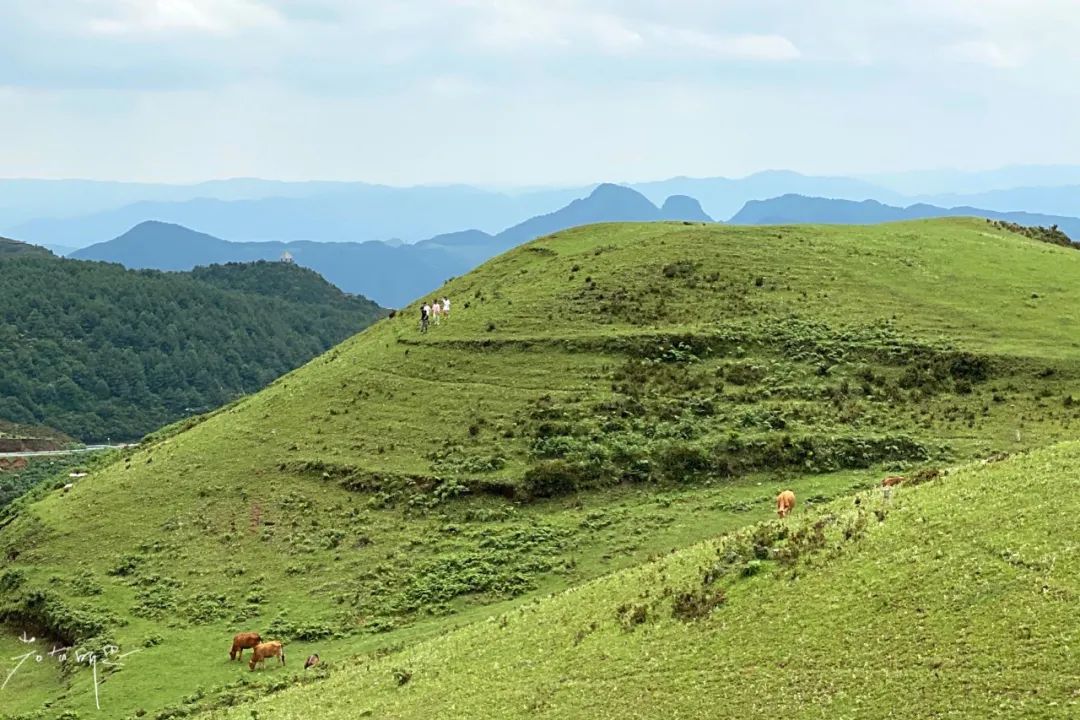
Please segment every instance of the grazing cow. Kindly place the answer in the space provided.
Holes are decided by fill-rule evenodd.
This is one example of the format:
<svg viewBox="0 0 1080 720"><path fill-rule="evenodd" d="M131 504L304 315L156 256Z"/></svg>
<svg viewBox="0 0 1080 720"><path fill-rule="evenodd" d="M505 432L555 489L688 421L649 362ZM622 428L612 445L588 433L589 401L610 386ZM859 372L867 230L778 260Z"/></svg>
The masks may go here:
<svg viewBox="0 0 1080 720"><path fill-rule="evenodd" d="M320 662L320 656L317 654L311 654L307 659L304 666L305 670L311 667L317 666Z"/></svg>
<svg viewBox="0 0 1080 720"><path fill-rule="evenodd" d="M795 494L789 490L785 490L778 495L776 500L777 506L777 514L782 520L791 512L795 505L796 499Z"/></svg>
<svg viewBox="0 0 1080 720"><path fill-rule="evenodd" d="M62 490L65 494L66 493L73 489L74 485L75 484L69 483L68 483L63 486Z"/></svg>
<svg viewBox="0 0 1080 720"><path fill-rule="evenodd" d="M272 657L278 656L283 666L285 663L285 654L281 641L268 641L270 642L260 643L254 647L249 664L251 671L255 670L257 664L261 663L266 659Z"/></svg>
<svg viewBox="0 0 1080 720"><path fill-rule="evenodd" d="M235 634L229 655L231 660L242 659L242 650L256 647L261 641L261 635L255 631Z"/></svg>
<svg viewBox="0 0 1080 720"><path fill-rule="evenodd" d="M902 476L889 476L884 478L882 482L882 487L892 487L900 485L906 481L906 478Z"/></svg>

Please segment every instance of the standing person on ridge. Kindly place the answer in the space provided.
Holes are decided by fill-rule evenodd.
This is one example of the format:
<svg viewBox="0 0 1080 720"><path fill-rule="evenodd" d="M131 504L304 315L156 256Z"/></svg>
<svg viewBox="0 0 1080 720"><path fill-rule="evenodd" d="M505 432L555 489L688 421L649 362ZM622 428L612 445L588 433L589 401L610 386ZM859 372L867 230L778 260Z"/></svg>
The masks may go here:
<svg viewBox="0 0 1080 720"><path fill-rule="evenodd" d="M426 301L422 304L421 308L420 329L421 333L426 333L428 329L430 313L430 309Z"/></svg>

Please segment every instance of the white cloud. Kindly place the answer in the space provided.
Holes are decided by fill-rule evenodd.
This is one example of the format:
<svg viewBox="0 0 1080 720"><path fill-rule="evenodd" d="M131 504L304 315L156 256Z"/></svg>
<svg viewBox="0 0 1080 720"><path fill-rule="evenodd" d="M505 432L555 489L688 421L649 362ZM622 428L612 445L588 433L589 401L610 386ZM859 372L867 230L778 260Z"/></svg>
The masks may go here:
<svg viewBox="0 0 1080 720"><path fill-rule="evenodd" d="M797 59L801 56L801 52L790 39L778 34L755 34L725 35L685 29L660 26L653 26L648 33L663 52L671 54L694 56L698 55L720 59L724 58L766 61L780 61Z"/></svg>
<svg viewBox="0 0 1080 720"><path fill-rule="evenodd" d="M0 174L195 177L227 174L363 177L403 182L469 179L531 181L558 180L560 172L581 178L737 173L768 165L824 169L854 164L866 170L925 163L968 165L984 161L989 146L999 162L1080 161L1073 119L1080 108L1070 73L1080 62L1080 0L420 0L0 0L0 135L28 138L0 153ZM1022 117L1011 110L1036 101L1060 107L1062 112Z"/></svg>
<svg viewBox="0 0 1080 720"><path fill-rule="evenodd" d="M617 15L585 9L572 0L545 0L539 3L526 0L465 0L461 6L472 11L465 19L469 28L468 37L483 49L510 52L538 48L542 49L571 48L581 51L598 50L605 52L624 52L640 44L643 38Z"/></svg>
<svg viewBox="0 0 1080 720"><path fill-rule="evenodd" d="M946 49L947 56L960 61L1000 69L1018 68L1022 63L1020 59L1016 54L1006 51L998 43L982 40L984 41L967 41L954 44Z"/></svg>
<svg viewBox="0 0 1080 720"><path fill-rule="evenodd" d="M276 11L253 0L115 0L111 2L94 3L103 7L91 17L87 27L91 33L105 35L120 35L167 31L196 31L217 34L231 34L246 28L281 24L281 17Z"/></svg>
<svg viewBox="0 0 1080 720"><path fill-rule="evenodd" d="M790 39L776 33L718 33L667 24L593 7L600 4L576 0L463 0L462 6L472 9L469 37L482 49L512 54L534 50L551 52L560 50L579 54L661 56L767 61L790 60L800 57L800 51Z"/></svg>

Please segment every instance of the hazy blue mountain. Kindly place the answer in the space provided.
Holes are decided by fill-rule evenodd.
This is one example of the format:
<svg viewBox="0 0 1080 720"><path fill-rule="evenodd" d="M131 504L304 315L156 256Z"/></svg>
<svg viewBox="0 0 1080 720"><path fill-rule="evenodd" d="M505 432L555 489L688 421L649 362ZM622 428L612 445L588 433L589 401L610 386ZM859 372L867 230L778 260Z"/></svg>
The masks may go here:
<svg viewBox="0 0 1080 720"><path fill-rule="evenodd" d="M896 193L864 181L841 177L827 177L809 176L789 171L765 171L742 178L734 179L721 177L707 178L695 178L679 177L657 182L638 183L631 186L657 204L672 195L684 195L697 198L706 212L713 217L730 217L749 201L766 199L787 194L797 194L858 200L872 198L884 201L903 201Z"/></svg>
<svg viewBox="0 0 1080 720"><path fill-rule="evenodd" d="M76 251L70 256L74 259L116 262L133 269L188 270L205 265L280 259L287 250L297 264L319 272L325 279L347 292L364 295L385 306L392 307L403 304L425 290L442 284L448 277L461 272L461 262L439 247L421 248L409 245L395 247L381 242L349 243L285 242L231 242L177 225L147 220L116 239Z"/></svg>
<svg viewBox="0 0 1080 720"><path fill-rule="evenodd" d="M709 215L705 213L697 199L684 195L672 195L665 200L660 210L661 218L665 220L678 220L708 222L714 221Z"/></svg>
<svg viewBox="0 0 1080 720"><path fill-rule="evenodd" d="M165 184L84 180L0 179L0 228L12 228L35 218L57 218L73 217L110 210L138 202L181 202L198 198L229 200L253 199L264 197L302 197L365 184L318 181L304 182L286 182L249 178L237 178L190 184Z"/></svg>
<svg viewBox="0 0 1080 720"><path fill-rule="evenodd" d="M572 227L603 222L682 220L711 223L712 218L705 214L695 199L682 196L674 196L666 200L660 209L640 193L629 187L606 183L597 186L588 196L576 199L557 211L532 218L487 238L475 231L438 237L425 241L420 245L437 245L448 249L467 262L467 270L497 254L533 239Z"/></svg>
<svg viewBox="0 0 1080 720"><path fill-rule="evenodd" d="M552 212L589 193L597 186L573 187L492 189L459 185L395 187L358 182L294 182L239 178L192 184L168 184L63 180L0 180L0 232L44 246L82 247L113 238L147 219L171 222L236 241L293 240L303 239L324 242L399 239L407 243L469 226L492 234L529 218ZM946 207L968 205L1002 211L1022 210L1049 214L1080 215L1080 166L1019 166L979 172L939 171L882 174L858 178L805 175L785 170L761 172L741 178L677 178L631 185L657 205L678 194L697 198L705 212L714 217L729 217L748 202L790 194L853 200L873 199L900 207L919 201Z"/></svg>
<svg viewBox="0 0 1080 720"><path fill-rule="evenodd" d="M938 195L920 198L921 201L948 207L959 205L972 206L1001 211L1013 211L1019 209L1030 212L1057 215L1080 216L1080 184L1052 187L1019 187L968 194L954 194Z"/></svg>
<svg viewBox="0 0 1080 720"><path fill-rule="evenodd" d="M829 224L866 224L937 217L962 216L982 217L1012 222L1027 226L1057 226L1070 237L1080 240L1080 218L1020 212L1002 212L965 206L946 208L923 204L918 204L905 207L894 207L870 200L860 202L795 195L786 195L763 201L751 201L728 222L735 224L763 225L812 223Z"/></svg>
<svg viewBox="0 0 1080 720"><path fill-rule="evenodd" d="M1037 187L1050 187L1068 185L1080 185L1080 165L1016 165L981 171L964 171L949 169L912 171L895 173L882 173L863 176L864 180L905 195L923 197L947 195L970 195L1012 188Z"/></svg>
<svg viewBox="0 0 1080 720"><path fill-rule="evenodd" d="M710 221L693 198L684 197L670 198L661 209L630 188L605 184L557 211L532 218L494 235L476 229L438 235L412 245L378 242L351 243L289 242L231 242L175 224L151 221L141 223L115 239L74 252L71 258L117 262L131 268L152 268L164 270L188 270L204 264L280 259L287 250L298 264L315 270L344 291L364 295L387 307L399 307L444 282L449 277L462 274L490 257L531 239L571 227L598 222L674 220Z"/></svg>
<svg viewBox="0 0 1080 720"><path fill-rule="evenodd" d="M43 217L10 227L8 233L35 243L83 247L114 238L139 223L150 220L174 223L238 241L288 241L302 239L324 242L358 242L397 238L409 243L463 227L476 227L491 233L540 213L548 212L567 202L565 191L547 191L513 196L464 186L398 188L354 183L333 185L329 192L325 185L315 185L320 191L297 197L278 196L228 200L204 197L179 201L146 201L76 217Z"/></svg>
<svg viewBox="0 0 1080 720"><path fill-rule="evenodd" d="M667 219L684 219L680 217L665 217L664 212L642 194L628 187L606 183L598 186L586 197L573 200L570 204L554 212L535 217L503 231L495 236L495 242L502 249L507 249L532 239L572 227L601 222L628 221L655 221ZM703 214L698 206L692 209L692 216L685 219L700 220ZM704 220L711 220L707 215Z"/></svg>

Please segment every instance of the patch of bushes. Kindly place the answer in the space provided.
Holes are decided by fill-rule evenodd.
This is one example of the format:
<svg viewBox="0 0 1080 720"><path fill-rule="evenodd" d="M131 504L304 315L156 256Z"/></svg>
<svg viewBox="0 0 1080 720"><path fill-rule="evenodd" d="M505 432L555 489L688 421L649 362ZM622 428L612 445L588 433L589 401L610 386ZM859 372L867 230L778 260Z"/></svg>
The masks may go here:
<svg viewBox="0 0 1080 720"><path fill-rule="evenodd" d="M270 623L267 629L269 635L290 640L307 642L338 637L343 635L342 629L338 626L325 621L321 622L308 620L300 621L288 617L286 613L281 612Z"/></svg>
<svg viewBox="0 0 1080 720"><path fill-rule="evenodd" d="M526 498L547 498L571 493L582 487L587 486L589 478L585 470L581 465L560 459L554 460L545 460L535 464L526 471L521 481L521 490Z"/></svg>
<svg viewBox="0 0 1080 720"><path fill-rule="evenodd" d="M0 622L27 626L41 629L42 633L68 646L76 646L82 644L104 644L108 641L111 630L126 623L114 613L103 609L71 606L54 594L41 590L30 590L6 599L0 607Z"/></svg>
<svg viewBox="0 0 1080 720"><path fill-rule="evenodd" d="M696 271L696 263L690 260L679 260L663 266L662 271L663 276L670 279L679 278L690 278L694 276Z"/></svg>
<svg viewBox="0 0 1080 720"><path fill-rule="evenodd" d="M624 630L629 631L635 627L646 622L648 615L647 607L643 604L627 604L621 606L615 611L620 625Z"/></svg>
<svg viewBox="0 0 1080 720"><path fill-rule="evenodd" d="M718 607L724 604L727 600L726 595L722 589L713 589L704 587L693 591L679 593L674 596L672 608L672 617L684 621L690 621L702 619L709 615Z"/></svg>
<svg viewBox="0 0 1080 720"><path fill-rule="evenodd" d="M688 444L672 443L660 449L654 454L656 468L666 478L676 481L682 481L697 476L710 470L711 462L707 451L700 447Z"/></svg>
<svg viewBox="0 0 1080 720"><path fill-rule="evenodd" d="M1049 227L1041 226L1025 226L1007 221L987 219L987 222L997 228L1018 234L1039 241L1066 247L1078 248L1076 244L1055 224Z"/></svg>
<svg viewBox="0 0 1080 720"><path fill-rule="evenodd" d="M187 600L179 606L181 614L189 621L196 624L204 624L223 619L229 615L232 609L231 604L224 594L205 592L200 592Z"/></svg>

